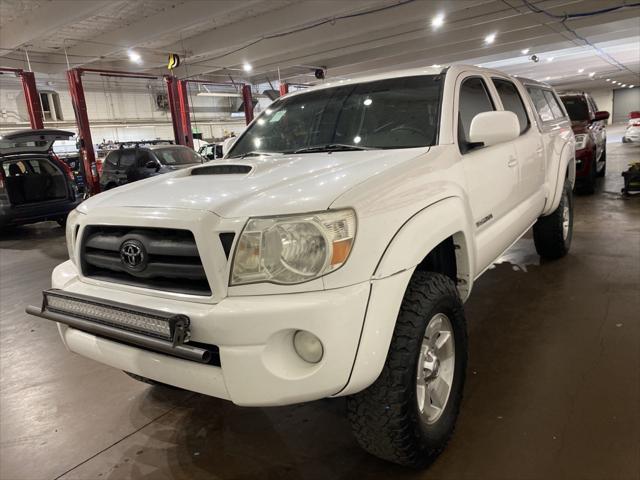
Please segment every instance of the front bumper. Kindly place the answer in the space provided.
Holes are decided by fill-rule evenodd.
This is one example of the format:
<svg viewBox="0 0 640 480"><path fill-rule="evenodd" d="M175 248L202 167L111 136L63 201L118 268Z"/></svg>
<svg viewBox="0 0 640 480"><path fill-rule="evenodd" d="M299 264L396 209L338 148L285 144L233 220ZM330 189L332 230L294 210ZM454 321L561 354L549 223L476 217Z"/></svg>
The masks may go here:
<svg viewBox="0 0 640 480"><path fill-rule="evenodd" d="M594 154L594 150L591 148L585 148L580 150L576 150L575 156L576 160L576 179L582 179L589 178L590 172L592 167L592 163L595 161Z"/></svg>
<svg viewBox="0 0 640 480"><path fill-rule="evenodd" d="M367 282L332 290L281 295L271 295L228 297L216 304L204 304L175 299L164 299L80 282L75 265L68 260L53 271L52 287L68 292L145 308L187 315L191 322L191 338L193 342L215 345L219 348L220 366L199 363L139 348L61 324L58 327L63 340L69 350L113 367L186 389L230 400L239 405L255 406L288 404L318 399L337 394L346 386L352 373L372 284ZM298 330L308 330L323 342L324 356L318 364L309 364L298 356L293 347L293 334ZM374 282L382 284L385 279Z"/></svg>

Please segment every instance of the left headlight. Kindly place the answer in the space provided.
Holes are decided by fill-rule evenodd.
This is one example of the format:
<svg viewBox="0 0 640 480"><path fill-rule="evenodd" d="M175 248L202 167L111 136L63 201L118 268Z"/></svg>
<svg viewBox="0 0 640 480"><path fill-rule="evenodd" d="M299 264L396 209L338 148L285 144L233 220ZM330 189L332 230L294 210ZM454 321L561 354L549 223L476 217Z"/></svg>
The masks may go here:
<svg viewBox="0 0 640 480"><path fill-rule="evenodd" d="M293 284L305 282L320 277L337 269L345 263L353 246L356 230L356 216L354 210L347 209L299 215L275 217L253 218L249 219L237 242L231 272L231 285L265 282L280 284Z"/></svg>
<svg viewBox="0 0 640 480"><path fill-rule="evenodd" d="M69 213L67 217L65 234L68 253L70 260L75 263L74 260L74 255L75 243L77 239L75 238L78 222L82 213L75 209Z"/></svg>
<svg viewBox="0 0 640 480"><path fill-rule="evenodd" d="M576 141L575 145L575 149L578 150L584 149L586 147L588 140L588 135L586 134L577 134L579 135L575 135L575 141Z"/></svg>

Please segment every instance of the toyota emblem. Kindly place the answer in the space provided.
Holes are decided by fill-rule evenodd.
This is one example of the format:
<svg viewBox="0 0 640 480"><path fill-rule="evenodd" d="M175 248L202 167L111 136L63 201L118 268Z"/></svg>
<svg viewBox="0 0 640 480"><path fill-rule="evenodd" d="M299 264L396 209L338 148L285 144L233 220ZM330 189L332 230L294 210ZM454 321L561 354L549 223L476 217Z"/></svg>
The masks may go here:
<svg viewBox="0 0 640 480"><path fill-rule="evenodd" d="M120 248L120 258L125 267L131 270L137 271L142 270L146 267L147 259L146 251L143 244L139 240L131 239L124 242L123 243Z"/></svg>

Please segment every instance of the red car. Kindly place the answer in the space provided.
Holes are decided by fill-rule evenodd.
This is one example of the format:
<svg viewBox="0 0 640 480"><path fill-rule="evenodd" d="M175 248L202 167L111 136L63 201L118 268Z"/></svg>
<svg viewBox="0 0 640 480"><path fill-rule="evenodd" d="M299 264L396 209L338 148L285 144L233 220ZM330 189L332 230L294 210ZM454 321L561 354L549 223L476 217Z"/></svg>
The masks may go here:
<svg viewBox="0 0 640 480"><path fill-rule="evenodd" d="M572 122L572 127L576 140L576 189L583 193L594 193L596 184L596 177L604 177L606 170L606 122L610 115L608 111L599 111L593 98L588 93L566 93L559 95Z"/></svg>

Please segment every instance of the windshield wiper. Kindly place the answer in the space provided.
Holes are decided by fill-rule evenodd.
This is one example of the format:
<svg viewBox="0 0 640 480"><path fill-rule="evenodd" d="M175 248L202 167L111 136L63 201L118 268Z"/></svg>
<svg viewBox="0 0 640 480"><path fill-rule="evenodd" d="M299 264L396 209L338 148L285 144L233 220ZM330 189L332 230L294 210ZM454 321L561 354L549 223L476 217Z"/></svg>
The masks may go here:
<svg viewBox="0 0 640 480"><path fill-rule="evenodd" d="M265 155L270 156L275 154L274 152L254 151L250 151L244 153L240 155L229 157L227 158L244 158L250 156L256 156Z"/></svg>
<svg viewBox="0 0 640 480"><path fill-rule="evenodd" d="M370 150L374 148L368 147L345 144L323 144L325 145L320 145L304 147L293 151L294 154L303 153L322 152L345 151L353 151Z"/></svg>

